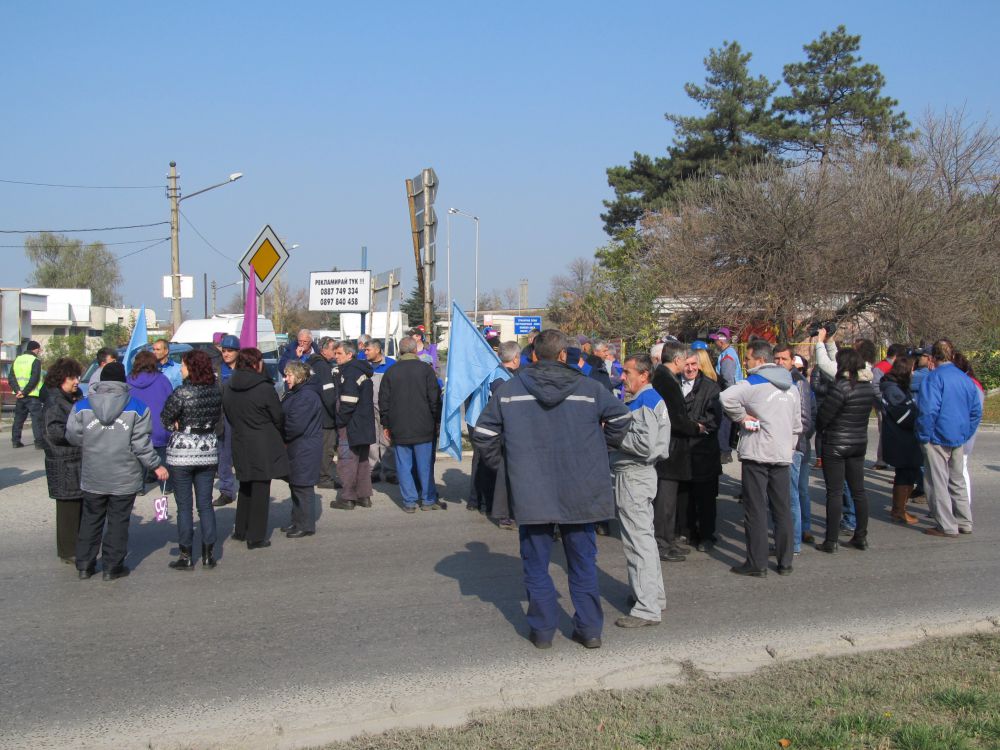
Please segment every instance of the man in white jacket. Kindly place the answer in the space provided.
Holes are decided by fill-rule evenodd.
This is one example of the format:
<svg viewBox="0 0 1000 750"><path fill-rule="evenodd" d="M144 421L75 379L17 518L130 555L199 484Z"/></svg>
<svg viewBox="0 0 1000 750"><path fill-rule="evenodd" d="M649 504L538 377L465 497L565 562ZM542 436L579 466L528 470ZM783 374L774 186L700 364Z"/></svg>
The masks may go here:
<svg viewBox="0 0 1000 750"><path fill-rule="evenodd" d="M745 533L747 542L747 557L742 565L731 567L731 573L762 578L767 574L768 542L767 508L769 503L775 527L775 545L777 549L777 571L781 576L792 573L793 545L793 530L790 506L790 467L798 437L802 429L799 394L788 371L774 363L773 348L765 341L756 341L748 347L746 358L749 374L746 379L722 392L720 402L727 415L741 430L737 451L742 465L742 477Z"/></svg>

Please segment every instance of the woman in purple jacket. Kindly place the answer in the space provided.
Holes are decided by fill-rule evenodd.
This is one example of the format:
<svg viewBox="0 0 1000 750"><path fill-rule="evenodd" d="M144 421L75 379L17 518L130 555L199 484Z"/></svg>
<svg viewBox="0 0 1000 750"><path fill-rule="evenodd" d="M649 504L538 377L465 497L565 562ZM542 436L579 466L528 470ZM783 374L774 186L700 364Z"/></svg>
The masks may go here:
<svg viewBox="0 0 1000 750"><path fill-rule="evenodd" d="M160 417L163 407L173 391L170 380L159 371L155 355L148 351L141 351L135 356L128 379L131 395L149 407L152 426L152 444L160 459L161 464L166 465L166 447L169 441L170 432L162 425ZM165 491L173 491L172 483L168 480Z"/></svg>

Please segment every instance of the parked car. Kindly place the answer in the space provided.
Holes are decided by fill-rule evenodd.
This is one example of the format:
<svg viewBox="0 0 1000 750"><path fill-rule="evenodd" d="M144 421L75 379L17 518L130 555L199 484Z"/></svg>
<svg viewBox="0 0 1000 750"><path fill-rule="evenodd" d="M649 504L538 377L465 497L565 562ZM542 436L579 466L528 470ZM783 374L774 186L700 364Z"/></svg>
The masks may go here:
<svg viewBox="0 0 1000 750"><path fill-rule="evenodd" d="M16 400L9 382L9 376L12 366L12 362L8 360L0 360L0 404L4 410L13 410Z"/></svg>

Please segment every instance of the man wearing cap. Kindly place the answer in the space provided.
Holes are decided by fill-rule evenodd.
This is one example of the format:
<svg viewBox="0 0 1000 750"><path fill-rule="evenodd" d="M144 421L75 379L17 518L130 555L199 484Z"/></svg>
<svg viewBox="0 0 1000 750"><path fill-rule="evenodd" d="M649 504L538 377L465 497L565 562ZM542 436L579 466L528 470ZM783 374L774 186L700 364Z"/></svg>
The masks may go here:
<svg viewBox="0 0 1000 750"><path fill-rule="evenodd" d="M232 446L232 428L224 414L220 418L220 423L221 434L218 441L218 459L219 495L212 504L217 507L225 506L234 502L236 495L236 486L233 471ZM228 386L228 382L232 374L240 347L239 339L233 334L222 336L220 343L221 361L217 373L220 389L223 393Z"/></svg>
<svg viewBox="0 0 1000 750"><path fill-rule="evenodd" d="M42 385L41 364L41 346L37 341L28 341L24 352L14 360L9 375L9 384L15 397L15 412L11 435L14 448L24 447L21 438L24 423L30 413L35 449L44 450L44 442L42 418L42 404L40 398Z"/></svg>
<svg viewBox="0 0 1000 750"><path fill-rule="evenodd" d="M169 475L152 445L150 409L144 404L131 396L123 364L114 361L104 367L100 381L88 395L74 405L67 421L65 437L68 442L82 448L80 485L83 495L83 508L76 548L76 563L80 579L87 579L94 575L99 549L102 557L104 581L127 576L130 570L124 564L127 551L129 521L137 492L143 487L146 469L154 471L158 481L165 482Z"/></svg>
<svg viewBox="0 0 1000 750"><path fill-rule="evenodd" d="M716 371L719 378L719 386L722 391L744 379L744 375L738 352L731 342L732 337L731 330L727 327L720 327L709 335L709 339L714 343L719 352L716 367ZM730 444L732 423L728 417L724 416L720 425L718 437L723 463L728 463L732 461L732 449Z"/></svg>

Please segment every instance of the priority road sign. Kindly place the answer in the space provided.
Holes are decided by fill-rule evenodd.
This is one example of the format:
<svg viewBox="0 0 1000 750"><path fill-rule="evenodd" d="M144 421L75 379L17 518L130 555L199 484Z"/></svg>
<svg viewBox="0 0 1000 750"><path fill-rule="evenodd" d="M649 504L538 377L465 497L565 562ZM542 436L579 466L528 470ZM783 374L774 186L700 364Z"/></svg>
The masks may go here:
<svg viewBox="0 0 1000 750"><path fill-rule="evenodd" d="M280 240L269 225L265 225L240 262L239 267L245 278L249 281L251 263L256 276L256 289L258 294L262 294L278 274L290 256Z"/></svg>

